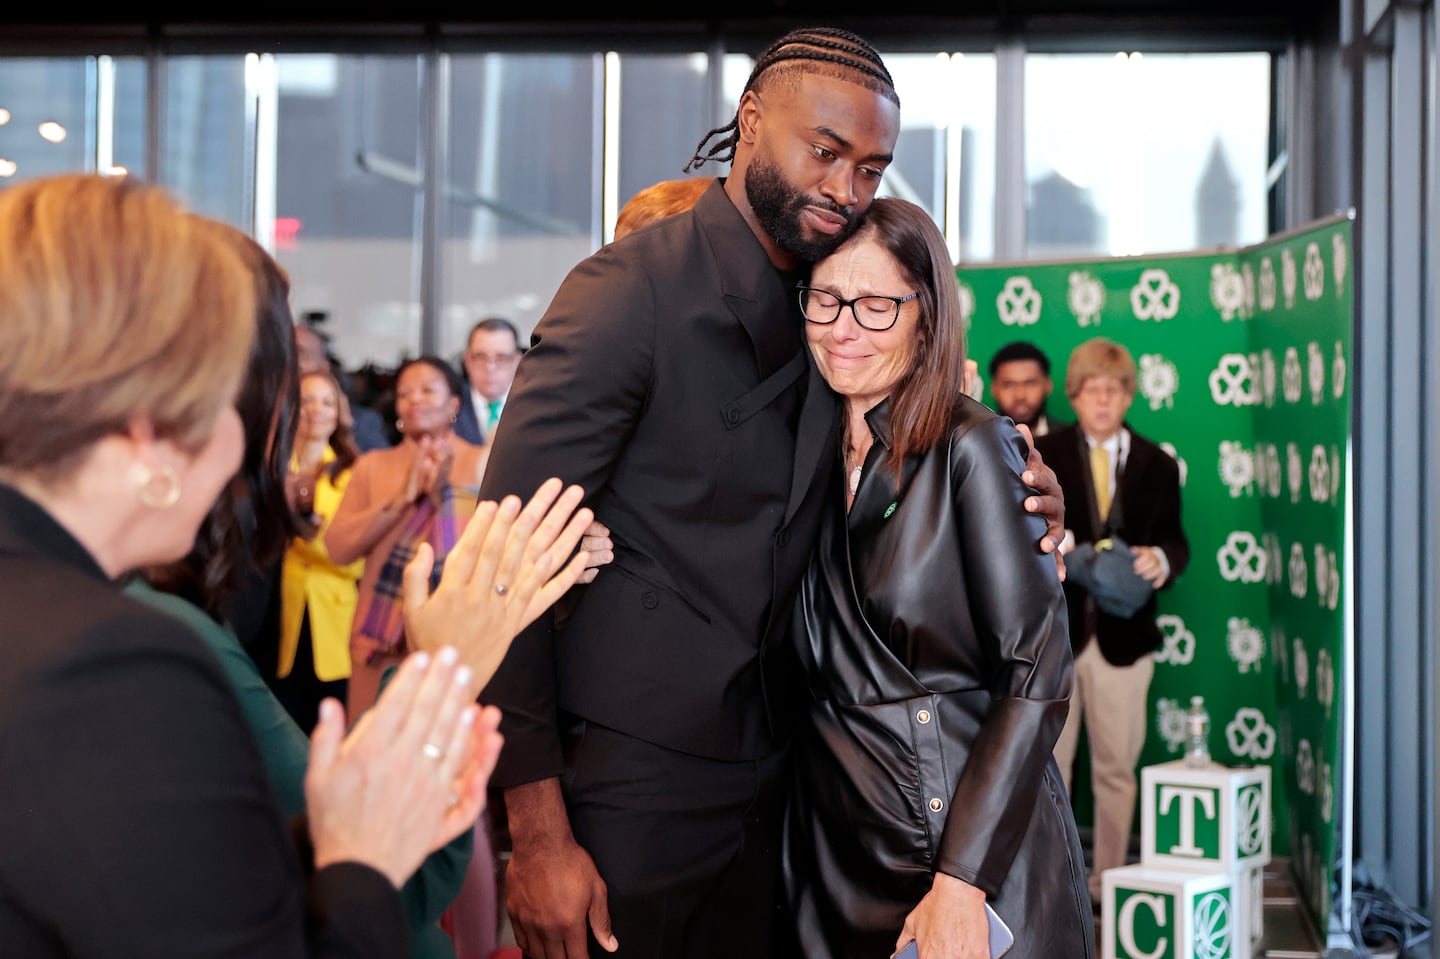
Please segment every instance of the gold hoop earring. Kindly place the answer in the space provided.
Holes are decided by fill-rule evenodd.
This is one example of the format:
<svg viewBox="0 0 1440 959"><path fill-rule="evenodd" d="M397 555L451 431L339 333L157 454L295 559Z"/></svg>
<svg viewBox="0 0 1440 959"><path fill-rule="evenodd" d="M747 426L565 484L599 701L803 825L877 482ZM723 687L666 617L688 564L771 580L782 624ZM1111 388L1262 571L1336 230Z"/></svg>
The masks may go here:
<svg viewBox="0 0 1440 959"><path fill-rule="evenodd" d="M155 509L166 509L176 504L181 496L181 485L177 474L171 465L165 464L156 472L141 463L139 498L143 505Z"/></svg>

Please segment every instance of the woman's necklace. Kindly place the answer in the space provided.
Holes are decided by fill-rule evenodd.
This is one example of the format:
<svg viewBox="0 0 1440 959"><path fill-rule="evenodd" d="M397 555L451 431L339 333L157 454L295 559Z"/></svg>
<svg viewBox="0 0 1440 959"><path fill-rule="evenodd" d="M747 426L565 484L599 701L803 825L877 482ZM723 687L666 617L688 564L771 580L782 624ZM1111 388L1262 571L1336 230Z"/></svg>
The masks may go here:
<svg viewBox="0 0 1440 959"><path fill-rule="evenodd" d="M863 464L855 466L851 472L850 471L848 484L849 492L852 497L856 495L862 474L863 470Z"/></svg>

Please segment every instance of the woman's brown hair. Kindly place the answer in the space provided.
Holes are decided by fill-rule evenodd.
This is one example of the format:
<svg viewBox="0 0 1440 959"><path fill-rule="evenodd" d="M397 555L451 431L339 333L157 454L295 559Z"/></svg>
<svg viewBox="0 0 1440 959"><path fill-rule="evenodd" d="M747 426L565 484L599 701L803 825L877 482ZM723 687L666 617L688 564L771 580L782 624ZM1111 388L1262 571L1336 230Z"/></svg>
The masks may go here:
<svg viewBox="0 0 1440 959"><path fill-rule="evenodd" d="M359 457L360 451L353 435L353 418L350 412L348 400L337 379L328 371L312 371L300 375L300 384L311 377L325 382L335 397L338 414L336 427L327 443L336 457L325 468L326 474L333 480L351 468Z"/></svg>
<svg viewBox="0 0 1440 959"><path fill-rule="evenodd" d="M898 481L904 458L931 450L944 438L951 424L954 407L962 393L965 350L961 304L956 276L943 236L927 211L915 204L895 197L874 200L860 228L847 244L869 238L889 253L918 294L918 317L910 362L890 396L894 472Z"/></svg>

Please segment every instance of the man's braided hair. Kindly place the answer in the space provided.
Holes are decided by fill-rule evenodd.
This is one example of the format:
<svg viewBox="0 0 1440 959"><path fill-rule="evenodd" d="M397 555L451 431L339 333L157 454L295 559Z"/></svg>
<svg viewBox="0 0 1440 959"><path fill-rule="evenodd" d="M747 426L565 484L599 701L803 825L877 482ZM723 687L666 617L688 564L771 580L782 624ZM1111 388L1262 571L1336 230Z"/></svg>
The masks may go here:
<svg viewBox="0 0 1440 959"><path fill-rule="evenodd" d="M879 54L867 41L852 33L837 28L815 27L792 31L771 44L757 58L742 93L756 88L761 78L774 68L779 67L765 81L767 86L777 75L797 78L800 73L810 73L856 82L899 105L892 79ZM683 169L687 173L711 161L728 162L733 160L738 137L738 109L736 115L727 125L710 130L697 145L696 153ZM725 135L705 152L706 144L720 135Z"/></svg>

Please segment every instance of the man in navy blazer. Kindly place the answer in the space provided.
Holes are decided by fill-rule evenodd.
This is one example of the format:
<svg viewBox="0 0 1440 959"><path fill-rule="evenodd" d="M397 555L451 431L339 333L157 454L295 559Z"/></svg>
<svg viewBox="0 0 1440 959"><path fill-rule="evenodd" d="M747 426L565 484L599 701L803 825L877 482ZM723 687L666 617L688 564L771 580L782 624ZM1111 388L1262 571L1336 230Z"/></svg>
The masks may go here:
<svg viewBox="0 0 1440 959"><path fill-rule="evenodd" d="M1115 533L1131 545L1134 571L1158 589L1170 586L1189 564L1189 546L1181 524L1180 480L1177 462L1154 443L1130 429L1124 421L1137 388L1137 369L1131 354L1120 344L1098 336L1076 347L1069 360L1064 388L1079 422L1036 439L1036 445L1069 494L1067 544L1095 543ZM1148 690L1155 666L1149 654L1161 646L1154 593L1131 618L1112 616L1097 607L1093 597L1072 579L1065 582L1072 648L1075 655L1075 685L1068 719L1054 750L1068 789L1082 721L1089 736L1095 809L1091 895L1098 902L1102 871L1125 864L1137 790L1135 770L1146 734Z"/></svg>

